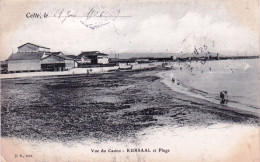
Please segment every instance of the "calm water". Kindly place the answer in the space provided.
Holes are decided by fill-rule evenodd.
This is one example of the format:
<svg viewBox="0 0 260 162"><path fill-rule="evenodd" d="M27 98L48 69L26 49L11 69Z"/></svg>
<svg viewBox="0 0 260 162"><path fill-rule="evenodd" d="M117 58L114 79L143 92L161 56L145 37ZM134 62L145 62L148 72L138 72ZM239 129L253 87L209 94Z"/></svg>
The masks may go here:
<svg viewBox="0 0 260 162"><path fill-rule="evenodd" d="M209 61L204 64L200 62L182 63L176 66L179 70L175 70L168 72L164 72L160 75L167 79L167 83L165 83L169 85L173 83L169 80L173 77L180 80L182 84L179 86L175 85L174 89L189 95L199 97L206 99L215 103L219 103L220 101L219 93L224 90L228 91L229 101L227 104L228 106L233 107L240 109L251 111L256 113L259 112L260 106L259 98L260 88L259 84L260 82L260 74L259 67L260 59L253 59L251 60L233 60L213 61ZM193 68L191 72L189 66ZM182 71L178 68L182 66Z"/></svg>

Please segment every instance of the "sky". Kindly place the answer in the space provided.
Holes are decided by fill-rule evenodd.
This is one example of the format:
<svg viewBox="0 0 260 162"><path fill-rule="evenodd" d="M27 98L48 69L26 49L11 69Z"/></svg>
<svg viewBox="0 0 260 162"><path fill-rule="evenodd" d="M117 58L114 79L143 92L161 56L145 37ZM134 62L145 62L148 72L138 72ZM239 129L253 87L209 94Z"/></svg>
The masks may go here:
<svg viewBox="0 0 260 162"><path fill-rule="evenodd" d="M71 3L67 1L39 1L34 0L28 1L5 0L1 2L0 13L2 22L0 25L0 45L1 59L7 59L11 53L17 52L17 47L28 42L51 48L51 51L62 51L66 54L78 54L82 51L98 51L110 54L119 53L151 53L151 57L155 53L176 53L181 54L193 52L195 48L202 52L217 52L226 55L259 55L259 9L257 0L243 0L239 1L231 0L189 0L155 1L151 0L135 1L89 1L81 2L79 1ZM31 18L34 12L42 16L40 18ZM47 18L44 18L44 13L48 14Z"/></svg>

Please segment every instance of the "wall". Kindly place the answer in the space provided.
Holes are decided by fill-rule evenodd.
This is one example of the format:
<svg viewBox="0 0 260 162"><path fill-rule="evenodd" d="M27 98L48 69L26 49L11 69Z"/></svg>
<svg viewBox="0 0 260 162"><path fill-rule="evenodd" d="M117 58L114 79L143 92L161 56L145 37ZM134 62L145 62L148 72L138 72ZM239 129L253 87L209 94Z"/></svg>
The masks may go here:
<svg viewBox="0 0 260 162"><path fill-rule="evenodd" d="M78 67L78 62L74 61L74 67Z"/></svg>
<svg viewBox="0 0 260 162"><path fill-rule="evenodd" d="M83 64L88 63L90 64L91 63L91 59L88 59L87 57L87 59L83 57L81 57L81 62L79 63Z"/></svg>
<svg viewBox="0 0 260 162"><path fill-rule="evenodd" d="M109 58L106 56L98 56L97 59L97 63L100 64L108 64L109 62Z"/></svg>
<svg viewBox="0 0 260 162"><path fill-rule="evenodd" d="M39 51L51 52L50 51L50 49L42 48L40 46Z"/></svg>
<svg viewBox="0 0 260 162"><path fill-rule="evenodd" d="M65 60L65 69L70 69L74 67L75 67L75 61L73 60Z"/></svg>
<svg viewBox="0 0 260 162"><path fill-rule="evenodd" d="M8 69L9 73L11 71L27 71L32 70L30 71L35 70L41 70L41 65L40 60L9 60L8 63Z"/></svg>
<svg viewBox="0 0 260 162"><path fill-rule="evenodd" d="M64 59L53 55L52 55L48 57L47 57L43 59L42 58L41 64L49 64L60 63L64 63Z"/></svg>

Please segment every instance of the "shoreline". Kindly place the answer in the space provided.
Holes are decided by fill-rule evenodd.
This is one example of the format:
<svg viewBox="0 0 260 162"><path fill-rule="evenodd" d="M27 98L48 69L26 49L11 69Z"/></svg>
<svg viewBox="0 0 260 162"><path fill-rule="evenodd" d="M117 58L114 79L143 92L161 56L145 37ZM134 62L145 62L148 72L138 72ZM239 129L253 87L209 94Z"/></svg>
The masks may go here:
<svg viewBox="0 0 260 162"><path fill-rule="evenodd" d="M180 93L184 95L186 95L190 97L193 97L199 100L203 100L211 103L217 105L218 109L226 111L231 111L243 114L252 115L256 117L260 118L259 108L254 111L247 110L238 108L233 106L234 105L224 105L217 102L219 100L216 100L205 98L202 96L196 94L192 94L190 93L181 91L181 89L176 88L176 85L173 85L175 83L169 84L167 82L167 78L162 78L164 77L160 76L160 73L163 73L161 72L159 72L157 76L161 77L161 83L168 87L170 89L175 92ZM243 105L239 105L239 107L243 107ZM174 78L177 79L179 78Z"/></svg>
<svg viewBox="0 0 260 162"><path fill-rule="evenodd" d="M12 80L14 86L19 89L24 87L28 90L13 95L22 97L22 94L26 93L31 89L40 88L41 92L41 98L35 97L39 94L33 94L33 102L26 102L26 107L24 102L12 102L11 98L2 100L2 105L5 106L11 101L11 106L9 112L2 111L2 135L7 136L14 136L26 138L68 140L80 139L86 135L96 137L100 134L102 139L108 137L119 141L125 135L133 135L141 129L156 125L188 126L192 125L206 127L214 123L241 123L241 124L258 126L259 117L241 111L224 108L219 105L210 102L173 91L164 84L160 82L162 79L155 75L161 70L152 70L150 71L112 73L101 75L91 75L87 77L82 76L69 78L61 77L63 78L42 80L41 78L27 79L21 82L18 80ZM67 92L72 93L74 88L83 92L88 91L88 95L78 99L64 98ZM12 126L17 124L25 129L21 132L15 130ZM95 127L88 125L97 120L98 117L100 123ZM7 93L9 97L14 91L9 92L9 88L7 87L1 91ZM62 137L64 134L68 134L70 129L75 130L71 135ZM108 127L104 134L100 132L102 127ZM82 126L83 126L94 133L85 132ZM27 122L22 124L25 119L32 121L33 125ZM54 138L54 131L61 135ZM44 120L51 115L53 117L48 121ZM69 131L61 128L65 126L69 127ZM80 85L80 89L78 89L77 83L85 83ZM77 122L86 120L86 122L80 124ZM59 96L61 90L64 95ZM100 83L94 82L101 79ZM2 85L10 82L5 81ZM69 112L71 117L66 116ZM32 82L37 84L30 85ZM61 122L71 120L70 122ZM30 111L25 111L29 108ZM45 132L46 128L49 131ZM43 132L39 134L36 132Z"/></svg>
<svg viewBox="0 0 260 162"><path fill-rule="evenodd" d="M249 105L245 103L240 103L235 100L232 99L233 96L230 96L230 102L227 104L220 104L220 99L218 94L210 94L213 92L201 89L196 89L198 88L191 85L188 83L191 82L196 86L196 82L200 82L200 79L196 80L194 80L195 76L193 79L188 79L188 81L182 79L189 77L187 76L191 76L195 75L193 76L200 75L195 72L195 74L194 74L187 70L177 70L184 66L183 65L172 64L173 68L175 66L176 69L167 71L161 71L156 75L162 78L161 82L171 89L172 90L179 93L185 94L185 95L208 101L215 104L220 105L219 107L222 107L222 109L226 109L228 108L230 110L242 112L247 114L251 114L255 116L260 117L259 108L253 104ZM246 64L245 68L249 68L248 64ZM172 82L172 78L174 78L176 82ZM197 68L195 63L195 69ZM209 75L213 75L211 74L206 74ZM206 84L206 82L204 83L205 82L202 83Z"/></svg>
<svg viewBox="0 0 260 162"><path fill-rule="evenodd" d="M177 161L199 161L203 158L204 161L222 161L236 159L247 161L251 161L259 158L259 144L255 141L259 141L259 126L243 120L238 122L235 118L250 118L250 117L233 112L215 109L217 105L206 101L192 97L186 96L175 92L161 82L162 78L149 82L150 91L148 88L149 94L159 93L153 99L157 100L159 96L163 99L157 103L166 102L173 100L173 104L177 100L183 100L184 106L178 110L179 103L169 108L169 114L160 114L164 108L159 106L159 113L150 110L157 110L149 106L154 104L150 103L147 108L141 105L137 105L133 107L112 112L106 116L112 115L113 122L118 122L119 117L125 115L124 111L128 111L126 119L131 118L131 114L135 120L141 112L141 121L129 121L136 125L139 123L144 124L151 121L143 121L145 116L152 116L157 120L155 125L147 126L142 129L133 130L135 135L128 137L129 133L120 140L115 140L111 138L98 139L85 135L83 139L79 140L50 141L42 138L32 140L28 139L22 139L18 137L7 137L5 136L1 138L2 158L7 161L53 161L84 161L88 160L111 161L115 160L120 161L128 160L129 161L137 161L141 159L144 161L149 161L153 160L160 161L169 161L169 159L174 159ZM192 112L192 117L202 118L206 118L211 121L208 123L194 119L195 122L202 123L194 126L190 125L188 121L182 125L177 124L183 119L178 117L186 114L177 115L182 111L186 111L187 109L191 109L187 113L193 109L201 109L205 111ZM160 148L171 151L167 153L160 152L154 153L127 153L126 149L136 148L139 149L145 148L156 149ZM125 76L133 75L133 78L140 78L152 76L156 76L159 70L153 70L126 74ZM125 152L92 153L91 149L100 149L124 150ZM15 158L16 153L24 155L32 155L32 158ZM192 102L197 102L197 100L202 100L202 108L196 103L192 107ZM227 115L227 119L221 119L215 120L215 116L223 116ZM122 89L120 92L128 88L128 87L120 87L110 90L115 92L115 89ZM131 86L138 86L139 82ZM107 124L110 120L106 119L105 121ZM204 150L207 150L207 155L205 155ZM171 123L177 119L177 123ZM186 118L190 120L191 115ZM209 116L208 112L214 115ZM247 157L241 156L247 154ZM141 83L140 87L144 87ZM144 90L148 90L145 86ZM137 92L133 91L134 95ZM102 99L101 103L105 102ZM142 92L144 94L148 91Z"/></svg>

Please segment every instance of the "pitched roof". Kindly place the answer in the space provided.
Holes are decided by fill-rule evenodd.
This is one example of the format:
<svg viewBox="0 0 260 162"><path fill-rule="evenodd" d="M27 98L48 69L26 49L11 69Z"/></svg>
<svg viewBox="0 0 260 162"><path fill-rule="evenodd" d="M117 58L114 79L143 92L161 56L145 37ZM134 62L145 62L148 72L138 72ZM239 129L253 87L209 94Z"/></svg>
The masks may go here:
<svg viewBox="0 0 260 162"><path fill-rule="evenodd" d="M55 56L63 58L69 60L73 60L73 59L65 55L55 55Z"/></svg>
<svg viewBox="0 0 260 162"><path fill-rule="evenodd" d="M109 56L106 54L101 53L98 51L84 51L82 52L77 56L83 57L82 56L88 57L91 56Z"/></svg>
<svg viewBox="0 0 260 162"><path fill-rule="evenodd" d="M85 56L83 56L85 60L91 60L89 57Z"/></svg>
<svg viewBox="0 0 260 162"><path fill-rule="evenodd" d="M66 60L73 60L73 58L65 56L66 55L63 55L51 54L41 59L45 59L51 56L58 57L62 58Z"/></svg>
<svg viewBox="0 0 260 162"><path fill-rule="evenodd" d="M46 47L41 46L31 43L27 42L29 43L26 43L18 47L19 48L27 44L29 44L39 47L49 49L51 49Z"/></svg>
<svg viewBox="0 0 260 162"><path fill-rule="evenodd" d="M81 58L75 55L66 55L66 56L71 58L74 59L79 59Z"/></svg>
<svg viewBox="0 0 260 162"><path fill-rule="evenodd" d="M9 57L7 60L9 61L10 60L40 60L41 58L44 54L44 52L42 51L40 52L18 52L11 55Z"/></svg>
<svg viewBox="0 0 260 162"><path fill-rule="evenodd" d="M51 54L58 55L60 54L65 55L61 52L51 52Z"/></svg>

